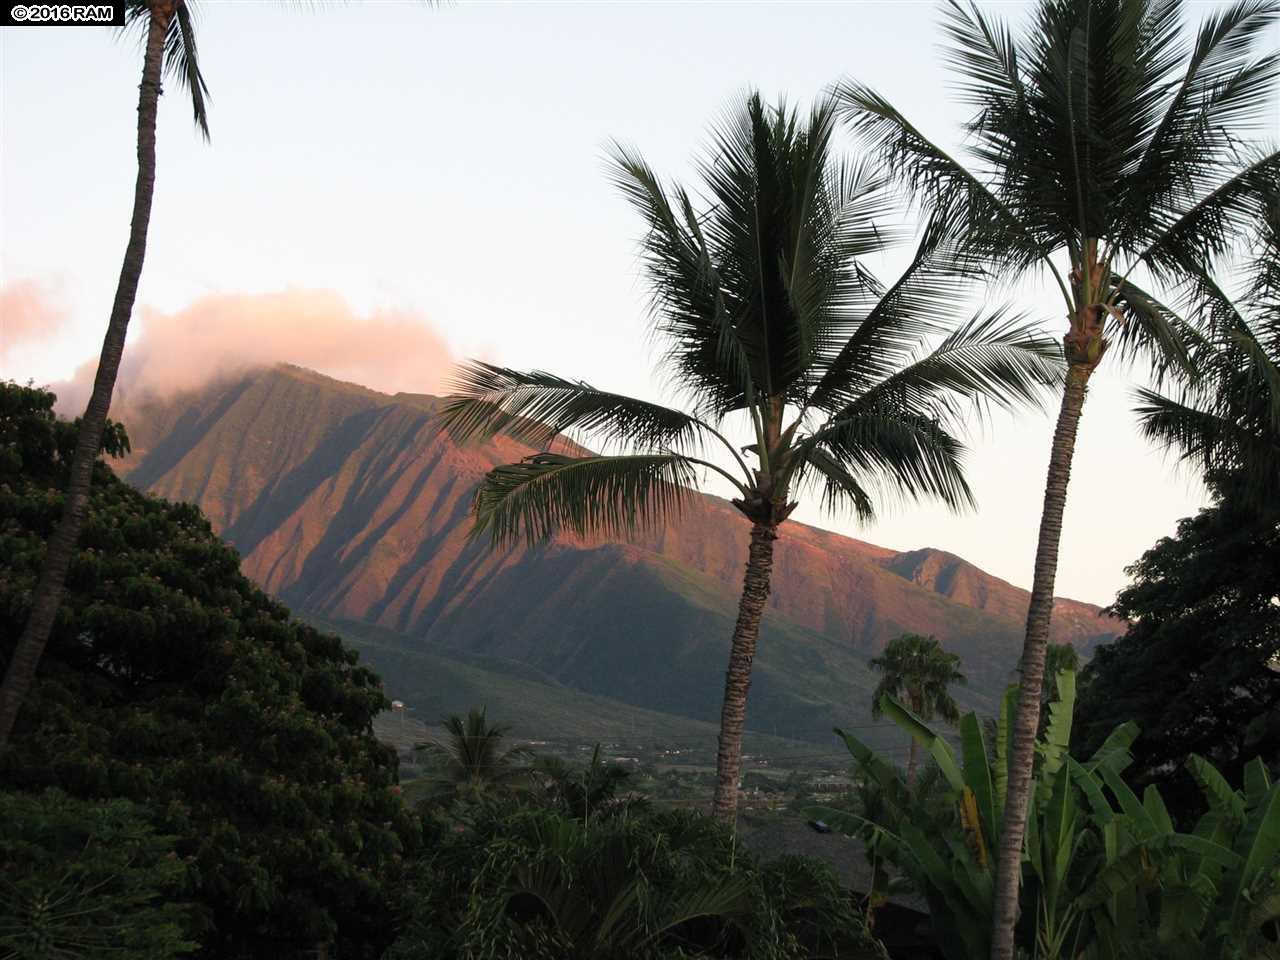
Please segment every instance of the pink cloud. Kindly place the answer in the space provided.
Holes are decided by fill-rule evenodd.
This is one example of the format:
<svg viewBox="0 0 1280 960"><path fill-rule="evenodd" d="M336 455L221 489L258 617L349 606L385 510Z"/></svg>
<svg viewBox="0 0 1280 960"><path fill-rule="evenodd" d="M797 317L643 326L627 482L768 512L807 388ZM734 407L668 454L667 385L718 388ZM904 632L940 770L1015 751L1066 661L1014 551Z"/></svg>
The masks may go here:
<svg viewBox="0 0 1280 960"><path fill-rule="evenodd" d="M50 339L64 327L68 318L65 310L48 288L31 280L19 280L0 286L0 362L6 361L20 350L44 340Z"/></svg>
<svg viewBox="0 0 1280 960"><path fill-rule="evenodd" d="M174 314L143 309L131 329L115 397L118 404L199 388L207 384L253 368L288 362L385 392L438 393L446 385L454 364L447 346L422 315L409 310L379 310L365 316L358 315L339 294L321 290L292 290L268 294L218 294L204 297ZM72 413L84 406L96 367L96 359L82 365L69 383L55 385L60 409Z"/></svg>

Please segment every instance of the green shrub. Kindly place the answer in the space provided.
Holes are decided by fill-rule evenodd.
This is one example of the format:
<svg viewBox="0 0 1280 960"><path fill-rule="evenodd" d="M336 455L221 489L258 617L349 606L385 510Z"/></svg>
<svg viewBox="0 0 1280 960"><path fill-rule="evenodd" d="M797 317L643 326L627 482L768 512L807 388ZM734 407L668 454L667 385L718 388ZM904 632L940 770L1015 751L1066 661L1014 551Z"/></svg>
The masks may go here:
<svg viewBox="0 0 1280 960"><path fill-rule="evenodd" d="M38 794L0 793L0 956L10 960L94 960L107 956L124 960L164 960L192 952L196 944L187 935L192 918L191 906L178 901L187 882L187 864L175 855L171 838L156 836L136 805L124 800L80 801L54 789Z"/></svg>
<svg viewBox="0 0 1280 960"><path fill-rule="evenodd" d="M625 958L629 960L662 960L693 957L790 958L818 957L879 958L884 956L828 864L794 857L762 867L740 849L729 831L700 813L619 807L616 815L577 817L558 809L507 802L474 806L467 821L441 826L420 866L414 887L417 904L410 925L388 954L388 960L456 960Z"/></svg>

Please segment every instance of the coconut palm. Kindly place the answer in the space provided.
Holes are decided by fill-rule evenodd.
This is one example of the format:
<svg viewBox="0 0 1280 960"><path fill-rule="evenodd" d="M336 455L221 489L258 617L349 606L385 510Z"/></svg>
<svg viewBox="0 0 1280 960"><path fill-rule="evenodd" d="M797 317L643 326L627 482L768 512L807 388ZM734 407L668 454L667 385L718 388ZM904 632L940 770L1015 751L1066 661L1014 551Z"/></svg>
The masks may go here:
<svg viewBox="0 0 1280 960"><path fill-rule="evenodd" d="M882 699L887 695L904 704L920 719L930 721L936 718L953 725L959 721L959 708L948 690L952 684L965 684L966 678L959 669L960 657L946 652L933 636L906 633L888 642L882 654L869 661L871 667L884 675L872 695L872 717L879 719L882 715ZM913 736L910 740L906 776L907 787L914 786L917 761L917 743Z"/></svg>
<svg viewBox="0 0 1280 960"><path fill-rule="evenodd" d="M1201 467L1210 476L1228 479L1240 498L1258 504L1273 502L1280 483L1280 199L1278 195L1259 222L1241 296L1233 300L1224 285L1207 272L1192 285L1191 304L1208 318L1206 334L1193 348L1202 375L1171 394L1140 388L1138 413L1145 436L1180 451L1184 459Z"/></svg>
<svg viewBox="0 0 1280 960"><path fill-rule="evenodd" d="M190 0L126 0L126 24L143 34L143 66L138 103L137 142L138 167L130 232L90 400L80 421L62 517L48 544L29 619L11 655L0 692L0 750L6 744L49 637L64 591L66 577L86 511L94 462L98 456L145 255L156 169L155 134L162 75L166 71L191 98L195 123L206 140L209 136L205 98L208 90L200 70Z"/></svg>
<svg viewBox="0 0 1280 960"><path fill-rule="evenodd" d="M1155 295L1230 248L1243 227L1256 218L1264 194L1280 177L1280 152L1246 148L1248 132L1265 116L1280 59L1274 51L1255 57L1256 42L1280 14L1276 0L1238 0L1208 17L1188 44L1183 38L1181 0L1038 0L1021 36L1000 20L953 0L943 9L949 61L959 77L960 95L976 111L966 128L970 168L933 143L884 97L860 83L844 83L837 90L851 124L921 204L931 227L944 233L1006 282L1035 273L1053 280L1068 319L1064 342L1068 371L1052 445L1023 655L1014 749L1015 761L1001 842L993 959L1011 958L1017 885L1064 504L1078 425L1089 379L1108 349L1148 361L1156 372L1190 366L1178 316Z"/></svg>
<svg viewBox="0 0 1280 960"><path fill-rule="evenodd" d="M884 248L884 234L877 221L888 213L883 180L832 157L833 102L818 103L804 122L786 106L770 110L753 94L715 131L714 148L700 166L711 204L700 213L684 188L665 188L638 154L618 146L613 155L615 181L647 221L643 263L653 289L654 330L668 345L661 366L688 401L690 412L620 395L541 371L521 372L482 362L465 365L442 415L457 439L506 433L542 451L489 472L475 496L475 532L498 544L545 539L564 527L583 536L630 536L640 527L677 519L703 472L721 477L737 493L733 503L751 524L747 567L731 646L721 718L714 811L719 818L733 820L751 666L770 584L774 542L804 488L817 489L827 507L850 509L863 520L874 515L876 493L940 500L957 509L973 500L961 469L962 446L951 431L964 396L1010 405L1037 400L1043 385L1060 375L1055 346L1033 334L1022 320L999 308L946 330L963 303L945 248L926 236L902 276L885 288L866 269L861 259ZM554 453L551 442L567 431L613 451L598 455L573 446ZM741 449L724 433L729 416L739 416L753 441Z"/></svg>
<svg viewBox="0 0 1280 960"><path fill-rule="evenodd" d="M414 747L435 763L436 768L428 778L427 800L434 801L455 797L477 798L511 789L527 779L530 772L528 762L532 757L532 751L523 746L504 748L503 742L510 731L510 725L489 724L486 717L486 708L470 709L465 719L459 715L450 715L442 721L446 736L442 739L419 744Z"/></svg>

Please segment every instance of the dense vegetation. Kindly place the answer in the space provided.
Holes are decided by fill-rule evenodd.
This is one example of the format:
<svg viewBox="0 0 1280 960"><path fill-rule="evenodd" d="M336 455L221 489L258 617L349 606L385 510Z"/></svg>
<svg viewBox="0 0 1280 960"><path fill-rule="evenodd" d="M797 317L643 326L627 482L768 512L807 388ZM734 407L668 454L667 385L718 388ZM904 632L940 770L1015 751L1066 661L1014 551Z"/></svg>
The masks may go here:
<svg viewBox="0 0 1280 960"><path fill-rule="evenodd" d="M585 769L499 745L503 733L479 712L453 720L451 740L426 754L438 763L422 812L411 810L401 796L394 753L371 736L371 720L389 705L377 680L338 639L297 621L239 574L236 554L214 536L197 509L137 493L99 462L83 536L49 648L0 764L6 792L0 794L0 946L16 960L114 955L150 960L189 954L222 958L310 956L320 947L341 958L399 957L600 956L883 956L851 899L826 864L795 858L761 866L737 846L731 831L696 813L662 813L617 797L621 773L596 755ZM54 417L49 392L5 383L0 389L0 631L9 644L26 612L45 539L56 519L75 426ZM128 450L126 432L112 423L106 433L110 454Z"/></svg>
<svg viewBox="0 0 1280 960"><path fill-rule="evenodd" d="M398 907L404 856L416 846L416 825L398 797L395 755L371 735L370 719L387 705L378 680L337 639L298 622L239 573L237 554L216 538L197 510L147 496L129 488L99 462L83 534L68 579L69 588L35 684L18 718L10 748L0 755L0 778L7 788L33 792L56 787L77 798L133 800L157 835L169 836L184 868L183 898L193 905L186 930L216 956L272 956L332 941L349 957L378 956ZM76 427L53 417L51 393L0 384L0 649L7 656L27 614L46 542L58 515ZM128 444L121 428L107 432L111 451Z"/></svg>
<svg viewBox="0 0 1280 960"><path fill-rule="evenodd" d="M1190 816L1200 808L1199 794L1183 766L1188 755L1199 754L1211 760L1233 784L1240 782L1245 762L1258 754L1280 770L1280 675L1267 667L1280 648L1280 606L1276 599L1280 576L1280 512L1274 505L1258 509L1241 496L1238 481L1226 477L1218 483L1220 495L1215 505L1179 522L1176 536L1161 540L1128 570L1133 582L1118 596L1114 610L1134 623L1124 638L1099 648L1083 674L1078 744L1083 753L1093 752L1117 723L1133 719L1143 728L1143 736L1133 745L1134 761L1129 774L1137 785L1157 783L1176 812Z"/></svg>
<svg viewBox="0 0 1280 960"><path fill-rule="evenodd" d="M429 746L438 773L420 805L427 829L425 851L414 870L411 918L388 955L395 960L487 960L502 958L675 960L694 957L789 958L823 957L880 958L885 954L829 864L801 857L785 857L763 865L740 846L732 830L696 811L657 809L628 791L630 776L618 766L604 762L597 747L587 765L578 766L554 757L533 757L505 743L505 727L488 723L482 710L446 718L443 737Z"/></svg>
<svg viewBox="0 0 1280 960"><path fill-rule="evenodd" d="M1207 811L1188 832L1178 832L1158 789L1149 786L1140 798L1124 780L1139 727L1131 722L1115 727L1090 755L1073 756L1068 750L1075 711L1076 676L1067 670L1055 677L1060 698L1052 702L1037 756L1020 882L1020 919L1014 934L1022 954L1048 960L1154 957L1172 960L1257 960L1280 953L1280 790L1259 758L1244 766L1244 790L1234 790L1210 762L1192 753L1185 764L1204 796ZM894 864L928 900L938 948L950 960L983 957L991 950L995 860L1012 766L1014 689L1010 688L990 745L975 713L962 718L959 757L948 742L887 694L882 705L929 753L940 775L931 796L909 788L898 771L849 733L842 735L863 776L879 793L873 816L819 808L816 813L864 838L870 855Z"/></svg>
<svg viewBox="0 0 1280 960"><path fill-rule="evenodd" d="M1259 960L1280 957L1280 624L1280 516L1274 494L1280 435L1280 151L1241 147L1280 75L1280 55L1255 49L1280 16L1278 0L1239 0L1212 13L1186 44L1179 0L1039 0L1023 33L956 1L946 8L947 56L975 113L967 127L972 170L936 147L876 91L848 81L804 115L751 94L718 130L701 172L707 203L661 181L637 153L615 150L613 178L644 219L643 257L665 366L687 410L613 394L579 381L476 362L465 367L440 420L457 440L506 434L541 451L488 471L474 498L475 529L500 545L570 533L619 535L678 518L702 472L729 481L751 537L721 706L713 814L653 809L597 751L584 768L507 745L481 709L449 718L408 803L394 752L373 735L373 718L389 705L378 679L340 639L298 620L252 584L197 508L149 497L120 482L98 456L128 452L126 431L106 418L146 250L161 72L170 68L208 134L188 0L128 0L125 19L146 32L133 223L91 400L81 422L57 421L50 392L0 383L0 946L4 960L304 957L489 960L501 958L883 957L871 923L891 891L923 896L938 951L950 959ZM856 764L847 802L811 812L862 840L872 866L865 913L828 864L793 857L762 864L739 847L735 832L747 697L773 574L774 541L806 489L866 520L883 495L969 505L959 435L976 404L1035 405L1049 386L1063 390L1049 465L1019 679L994 719L963 715L950 694L963 665L931 638L903 635L870 665L885 674L871 711L889 715L912 737L905 778L857 736L839 732ZM1218 500L1138 561L1113 610L1134 626L1086 667L1078 723L1074 650L1048 645L1066 493L1088 383L1105 354L1141 360L1161 383L1139 394L1144 430L1207 472ZM1061 346L1000 306L963 320L966 281L1052 277L1068 322ZM883 252L894 183L920 205L922 234L903 274L884 286L865 267ZM832 144L842 117L871 150L872 162L843 163ZM606 454L551 446L565 436L604 443ZM926 724L934 716L959 725L958 747ZM1236 264L1247 274L1234 300L1222 275Z"/></svg>

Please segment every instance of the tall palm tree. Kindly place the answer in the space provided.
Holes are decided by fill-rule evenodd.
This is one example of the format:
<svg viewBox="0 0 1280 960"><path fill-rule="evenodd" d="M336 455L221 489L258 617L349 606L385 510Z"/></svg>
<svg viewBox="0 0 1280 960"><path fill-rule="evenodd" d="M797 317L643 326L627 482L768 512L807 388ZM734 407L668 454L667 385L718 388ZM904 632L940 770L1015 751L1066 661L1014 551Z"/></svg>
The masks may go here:
<svg viewBox="0 0 1280 960"><path fill-rule="evenodd" d="M1208 318L1206 334L1193 348L1201 376L1169 394L1145 388L1138 391L1140 404L1137 410L1143 432L1149 438L1181 451L1183 458L1201 467L1209 476L1231 478L1232 487L1242 499L1259 504L1273 502L1280 484L1280 198L1277 194L1258 225L1249 261L1245 267L1246 283L1240 297L1233 300L1225 286L1207 271L1192 284L1191 304Z"/></svg>
<svg viewBox="0 0 1280 960"><path fill-rule="evenodd" d="M65 581L87 509L92 472L100 448L145 256L156 169L155 134L162 75L166 71L190 96L195 122L205 139L209 139L205 99L207 89L199 65L190 0L126 0L126 25L143 33L143 65L138 104L137 141L138 167L131 224L122 266L89 402L79 422L78 439L71 464L62 517L49 542L29 618L10 658L0 690L0 750L5 747L52 630L65 588Z"/></svg>
<svg viewBox="0 0 1280 960"><path fill-rule="evenodd" d="M62 518L49 541L28 620L10 658L0 689L0 751L6 746L50 636L65 589L66 578L87 509L94 463L99 454L145 257L156 171L155 134L162 75L167 72L190 95L194 121L207 142L209 136L206 101L208 90L199 66L194 23L195 0L125 0L125 28L142 34L144 55L138 105L137 149L138 165L130 232L89 401L79 423L78 439L70 467Z"/></svg>
<svg viewBox="0 0 1280 960"><path fill-rule="evenodd" d="M949 62L958 75L961 97L976 110L966 129L972 170L930 141L881 95L857 82L837 89L849 121L921 203L932 228L941 231L1005 282L1034 272L1053 279L1066 313L1065 356L1069 366L1051 450L1023 655L1009 798L1002 827L992 960L1011 958L1022 845L1064 506L1076 435L1089 379L1109 348L1150 361L1157 372L1189 363L1178 316L1138 282L1150 278L1163 287L1195 271L1204 259L1229 249L1242 226L1255 218L1266 190L1280 177L1280 152L1243 147L1252 126L1264 117L1280 58L1275 52L1254 56L1255 43L1280 14L1276 0L1239 0L1207 18L1189 44L1183 40L1181 0L1038 0L1023 35L973 6L950 0L944 10Z"/></svg>
<svg viewBox="0 0 1280 960"><path fill-rule="evenodd" d="M886 694L905 704L920 719L928 721L938 718L950 724L959 723L959 708L948 690L952 684L964 684L967 677L959 670L960 656L946 652L933 636L905 633L889 642L881 655L869 660L870 666L884 675L873 693L872 717L882 717L882 699ZM908 787L914 786L917 761L917 743L913 736L910 741L906 779Z"/></svg>
<svg viewBox="0 0 1280 960"><path fill-rule="evenodd" d="M447 797L462 796L474 799L492 793L509 789L528 777L530 770L527 762L532 758L532 751L522 746L504 748L503 742L510 730L509 725L487 723L485 708L472 708L465 718L455 714L444 718L443 725L446 736L442 739L416 745L415 749L437 762L438 768L432 775L428 799L439 800Z"/></svg>
<svg viewBox="0 0 1280 960"><path fill-rule="evenodd" d="M903 275L882 287L860 262L885 244L877 220L888 212L883 181L831 156L835 109L830 100L816 105L804 123L786 106L770 110L753 94L716 130L713 150L700 165L711 206L699 213L684 188L666 189L639 155L620 147L614 150L614 179L647 221L643 262L653 289L654 330L669 345L661 365L687 399L692 412L626 397L540 371L525 373L481 362L464 366L442 418L457 439L506 433L544 451L489 473L476 494L474 531L499 543L546 538L562 527L586 535L628 536L639 527L678 518L702 470L719 475L737 492L733 503L751 524L749 552L727 671L720 728L714 813L734 820L747 695L761 619L770 589L774 542L804 487L820 490L825 506L849 508L864 520L874 514L873 493L883 489L906 498L934 497L955 508L972 503L960 464L962 447L949 428L961 415L959 399L974 396L1009 405L1034 401L1060 372L1056 349L1003 309L979 315L943 335L962 303L945 248L926 236ZM575 448L553 453L551 441L567 431L618 452L597 455ZM754 442L741 449L722 432L729 415L740 415ZM720 450L721 463L708 460L708 446Z"/></svg>

